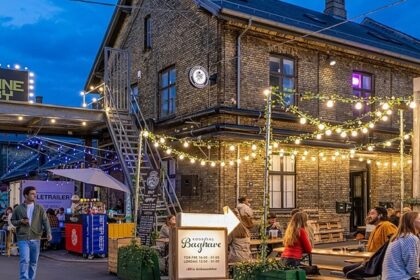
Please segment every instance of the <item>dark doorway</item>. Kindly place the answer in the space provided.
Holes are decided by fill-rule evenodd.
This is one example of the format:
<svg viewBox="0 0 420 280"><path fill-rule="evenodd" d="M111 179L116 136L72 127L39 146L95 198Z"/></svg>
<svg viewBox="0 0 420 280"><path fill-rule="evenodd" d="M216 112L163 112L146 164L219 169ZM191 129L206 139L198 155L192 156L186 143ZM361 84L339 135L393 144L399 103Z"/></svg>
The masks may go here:
<svg viewBox="0 0 420 280"><path fill-rule="evenodd" d="M350 218L350 230L355 231L358 226L365 226L365 218L370 206L369 187L369 182L368 178L369 174L368 165L359 163L357 164L351 164L351 168L350 177L350 201L352 208Z"/></svg>

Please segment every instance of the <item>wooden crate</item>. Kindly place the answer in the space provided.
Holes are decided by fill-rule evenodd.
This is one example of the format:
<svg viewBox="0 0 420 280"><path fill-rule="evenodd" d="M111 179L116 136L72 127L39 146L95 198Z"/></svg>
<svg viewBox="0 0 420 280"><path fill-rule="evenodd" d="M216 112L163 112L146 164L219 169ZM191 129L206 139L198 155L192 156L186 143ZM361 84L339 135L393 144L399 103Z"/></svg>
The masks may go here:
<svg viewBox="0 0 420 280"><path fill-rule="evenodd" d="M314 235L314 240L315 244L339 242L344 241L344 229L343 229L340 221L312 221L308 222L309 226L313 229Z"/></svg>
<svg viewBox="0 0 420 280"><path fill-rule="evenodd" d="M114 223L110 223L112 224L108 224L108 237L111 238L118 239L116 238L121 238L132 237L134 232L134 223L120 223L122 224Z"/></svg>
<svg viewBox="0 0 420 280"><path fill-rule="evenodd" d="M109 238L108 241L108 271L111 273L117 273L118 253L118 248L129 245L131 242L132 238L128 238L119 238L117 239L113 238ZM140 244L140 238L136 238L137 243Z"/></svg>

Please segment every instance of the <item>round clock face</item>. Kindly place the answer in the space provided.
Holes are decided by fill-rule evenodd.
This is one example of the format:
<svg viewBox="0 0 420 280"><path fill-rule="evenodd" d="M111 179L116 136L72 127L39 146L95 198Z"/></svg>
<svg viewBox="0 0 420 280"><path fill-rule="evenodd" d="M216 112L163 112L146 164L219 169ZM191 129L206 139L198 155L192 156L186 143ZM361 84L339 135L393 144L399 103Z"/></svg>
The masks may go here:
<svg viewBox="0 0 420 280"><path fill-rule="evenodd" d="M206 70L203 67L199 66L194 66L190 71L190 81L192 84L194 86L198 88L204 88L208 83L208 74Z"/></svg>

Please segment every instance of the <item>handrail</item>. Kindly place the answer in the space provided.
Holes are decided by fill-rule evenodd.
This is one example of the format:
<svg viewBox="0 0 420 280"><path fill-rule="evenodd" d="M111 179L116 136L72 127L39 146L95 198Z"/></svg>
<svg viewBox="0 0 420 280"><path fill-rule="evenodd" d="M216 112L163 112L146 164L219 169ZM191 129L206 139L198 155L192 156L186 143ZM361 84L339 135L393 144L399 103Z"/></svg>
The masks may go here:
<svg viewBox="0 0 420 280"><path fill-rule="evenodd" d="M132 107L135 107L131 109L135 109L140 114L134 114L137 121L142 129L143 129L142 123L144 123L145 129L149 130L143 114L142 113L139 105L135 95L133 93L131 89L130 88L131 103L130 101ZM174 187L169 177L167 172L165 170L164 174L166 180L171 190L174 195L176 204L178 205L180 211L183 212L182 207L176 194L175 188ZM158 158L159 162L163 162L159 152L156 147L152 146L151 146L149 141L145 141L147 146L150 150L155 150L155 153L151 153L155 166L157 166L157 162L154 156L154 154L156 154ZM164 191L166 192L172 206L174 213L177 213L172 197L169 191L164 187ZM139 119L139 115L141 116L141 120Z"/></svg>

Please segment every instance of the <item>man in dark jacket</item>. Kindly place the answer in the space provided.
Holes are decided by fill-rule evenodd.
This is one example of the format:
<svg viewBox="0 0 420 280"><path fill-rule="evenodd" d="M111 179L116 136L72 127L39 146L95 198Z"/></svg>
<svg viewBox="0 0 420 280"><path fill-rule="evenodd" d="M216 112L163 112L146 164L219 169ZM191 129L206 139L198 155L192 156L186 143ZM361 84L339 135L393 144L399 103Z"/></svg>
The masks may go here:
<svg viewBox="0 0 420 280"><path fill-rule="evenodd" d="M14 209L11 220L12 224L16 227L16 233L20 257L20 261L19 265L20 271L20 280L35 280L37 265L40 249L40 240L44 229L47 233L47 239L50 240L52 239L50 227L46 213L41 205L35 203L36 195L36 188L32 186L29 186L24 189L23 193L25 201Z"/></svg>

